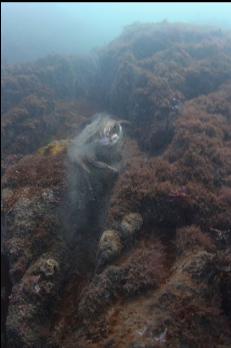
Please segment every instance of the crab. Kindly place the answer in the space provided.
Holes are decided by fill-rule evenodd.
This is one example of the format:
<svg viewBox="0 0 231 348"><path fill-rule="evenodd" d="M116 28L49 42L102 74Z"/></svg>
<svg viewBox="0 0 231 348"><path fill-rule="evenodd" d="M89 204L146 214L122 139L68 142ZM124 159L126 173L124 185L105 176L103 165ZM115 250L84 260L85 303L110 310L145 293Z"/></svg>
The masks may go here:
<svg viewBox="0 0 231 348"><path fill-rule="evenodd" d="M113 172L118 172L117 168L113 164L117 163L117 158L121 148L123 139L123 133L122 124L129 122L124 120L115 120L108 115L103 113L101 114L96 114L90 124L86 126L83 130L72 142L68 151L71 161L77 163L84 172L91 173L93 167L101 169L106 169Z"/></svg>

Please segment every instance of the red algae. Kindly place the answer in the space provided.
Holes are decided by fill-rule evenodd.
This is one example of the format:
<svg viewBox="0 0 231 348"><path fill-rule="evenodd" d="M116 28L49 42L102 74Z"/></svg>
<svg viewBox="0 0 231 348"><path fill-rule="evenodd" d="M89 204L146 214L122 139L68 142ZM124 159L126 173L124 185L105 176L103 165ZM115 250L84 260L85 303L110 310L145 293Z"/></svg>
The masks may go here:
<svg viewBox="0 0 231 348"><path fill-rule="evenodd" d="M157 347L163 343L167 347L230 347L230 271L231 213L230 209L231 185L231 84L230 33L180 24L159 23L128 26L120 37L99 51L97 68L90 60L77 57L49 57L30 64L5 69L2 80L2 134L3 138L2 179L3 250L9 264L7 274L13 286L4 285L9 302L5 296L5 320L2 325L9 347L75 347L84 348L111 347L132 348ZM68 209L68 191L67 150L71 141L88 123L95 112L105 110L126 121L122 165L106 211L101 212L106 218L105 229L114 231L120 251L100 271L96 270L98 247L87 234L86 246L93 247L96 253L95 265L88 260L88 251L68 244L64 237L63 208ZM122 221L128 215L141 217L143 224L131 238L123 238ZM94 221L89 218L89 231Z"/></svg>

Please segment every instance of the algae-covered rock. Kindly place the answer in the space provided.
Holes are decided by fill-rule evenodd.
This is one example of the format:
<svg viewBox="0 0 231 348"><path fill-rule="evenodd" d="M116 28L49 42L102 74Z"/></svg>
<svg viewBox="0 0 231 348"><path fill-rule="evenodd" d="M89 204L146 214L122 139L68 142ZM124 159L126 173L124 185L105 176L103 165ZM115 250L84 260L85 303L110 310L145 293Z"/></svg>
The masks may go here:
<svg viewBox="0 0 231 348"><path fill-rule="evenodd" d="M65 277L65 271L67 268L66 260L67 252L61 245L48 253L45 253L34 262L29 267L19 282L14 285L10 297L8 313L6 325L7 341L10 347L18 347L47 346L47 334L43 335L49 328L49 324L62 282Z"/></svg>

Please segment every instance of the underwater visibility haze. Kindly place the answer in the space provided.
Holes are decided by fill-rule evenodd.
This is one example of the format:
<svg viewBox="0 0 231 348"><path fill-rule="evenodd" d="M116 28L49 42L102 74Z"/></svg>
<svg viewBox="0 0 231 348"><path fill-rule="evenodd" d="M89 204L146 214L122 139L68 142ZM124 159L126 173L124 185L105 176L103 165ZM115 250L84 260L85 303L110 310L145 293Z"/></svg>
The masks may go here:
<svg viewBox="0 0 231 348"><path fill-rule="evenodd" d="M8 348L133 348L180 347L227 348L231 346L231 64L230 3L12 3L1 3L2 13L1 118L1 194L1 348Z"/></svg>
<svg viewBox="0 0 231 348"><path fill-rule="evenodd" d="M160 22L166 20L170 22L183 22L201 25L213 25L220 28L226 29L230 29L231 4L219 2L215 3L143 3L93 3L48 3L34 2L22 3L4 2L1 4L2 34L2 58L4 62L8 64L22 62L31 61L49 54L82 54L101 47L120 35L124 27L135 22Z"/></svg>

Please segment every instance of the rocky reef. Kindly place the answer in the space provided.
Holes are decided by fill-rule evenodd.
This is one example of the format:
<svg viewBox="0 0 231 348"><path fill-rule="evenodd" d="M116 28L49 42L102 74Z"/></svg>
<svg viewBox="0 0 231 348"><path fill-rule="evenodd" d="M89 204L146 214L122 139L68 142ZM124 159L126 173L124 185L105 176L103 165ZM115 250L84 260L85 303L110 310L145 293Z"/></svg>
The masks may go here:
<svg viewBox="0 0 231 348"><path fill-rule="evenodd" d="M2 347L95 348L208 347L229 347L231 343L230 323L231 317L231 116L231 34L217 29L165 23L155 24L135 24L125 28L121 36L99 51L97 57L47 57L32 64L4 67L2 73L2 239L1 259ZM116 142L123 134L123 142Z"/></svg>

